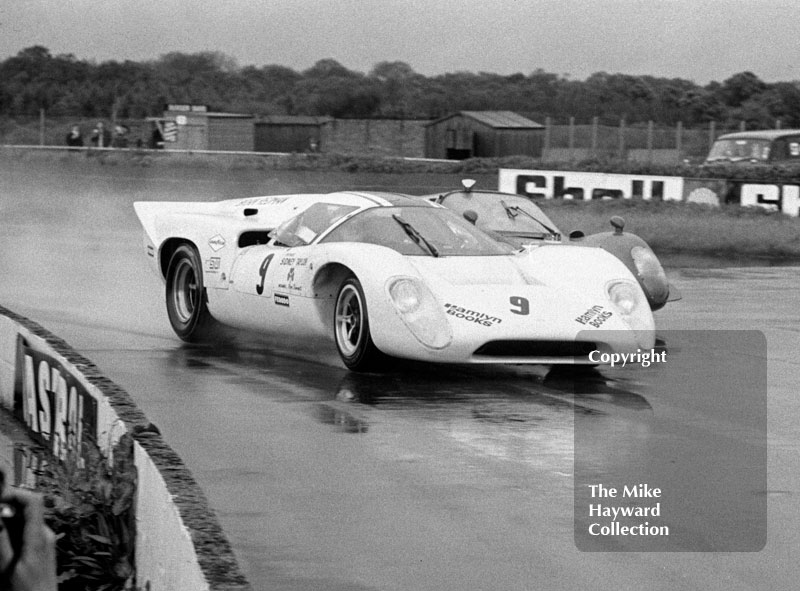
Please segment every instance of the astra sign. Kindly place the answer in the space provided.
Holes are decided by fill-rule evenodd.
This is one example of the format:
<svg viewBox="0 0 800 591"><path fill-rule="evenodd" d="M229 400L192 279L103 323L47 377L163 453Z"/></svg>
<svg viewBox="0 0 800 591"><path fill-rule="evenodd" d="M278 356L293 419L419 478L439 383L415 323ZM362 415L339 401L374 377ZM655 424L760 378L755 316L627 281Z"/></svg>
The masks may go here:
<svg viewBox="0 0 800 591"><path fill-rule="evenodd" d="M75 377L56 359L44 353L29 347L22 337L18 337L17 367L14 403L14 414L25 423L32 437L51 451L57 459L64 460L74 454L80 454L82 441L95 441L97 428L97 402Z"/></svg>

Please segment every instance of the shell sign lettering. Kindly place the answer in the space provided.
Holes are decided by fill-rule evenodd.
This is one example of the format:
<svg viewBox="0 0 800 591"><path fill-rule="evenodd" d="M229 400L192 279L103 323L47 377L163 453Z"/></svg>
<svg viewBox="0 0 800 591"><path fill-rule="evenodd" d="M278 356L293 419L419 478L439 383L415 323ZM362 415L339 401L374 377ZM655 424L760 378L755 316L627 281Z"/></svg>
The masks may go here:
<svg viewBox="0 0 800 591"><path fill-rule="evenodd" d="M763 207L797 217L800 213L800 185L788 183L756 183L719 179L702 179L666 176L620 174L585 172L499 169L499 191L519 194L535 199L569 199L582 200L605 199L631 199L681 201L711 205L734 204Z"/></svg>

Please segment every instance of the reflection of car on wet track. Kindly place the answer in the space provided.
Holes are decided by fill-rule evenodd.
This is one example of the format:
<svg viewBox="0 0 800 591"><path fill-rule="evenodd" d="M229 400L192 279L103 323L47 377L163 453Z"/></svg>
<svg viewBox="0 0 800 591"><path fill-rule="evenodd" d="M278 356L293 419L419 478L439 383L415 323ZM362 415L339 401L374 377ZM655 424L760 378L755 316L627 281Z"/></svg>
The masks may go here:
<svg viewBox="0 0 800 591"><path fill-rule="evenodd" d="M681 299L677 289L670 286L660 262L646 242L631 232L623 232L624 220L615 216L611 221L615 232L605 232L586 236L581 232L572 232L569 237L563 236L560 230L531 199L518 195L492 191L472 189L474 181L465 180L463 189L427 196L426 199L452 209L497 239L518 246L547 246L553 244L581 245L601 248L611 253L623 262L640 284L652 309L657 311L669 301Z"/></svg>
<svg viewBox="0 0 800 591"><path fill-rule="evenodd" d="M655 325L647 298L626 265L602 249L577 246L520 249L496 240L449 209L414 197L396 194L343 192L339 193L257 197L209 203L141 202L134 205L144 228L147 254L166 284L167 312L174 331L185 341L204 339L214 322L263 333L332 337L346 366L361 371L377 366L386 356L447 363L590 363L586 355L595 349L626 353L653 346Z"/></svg>

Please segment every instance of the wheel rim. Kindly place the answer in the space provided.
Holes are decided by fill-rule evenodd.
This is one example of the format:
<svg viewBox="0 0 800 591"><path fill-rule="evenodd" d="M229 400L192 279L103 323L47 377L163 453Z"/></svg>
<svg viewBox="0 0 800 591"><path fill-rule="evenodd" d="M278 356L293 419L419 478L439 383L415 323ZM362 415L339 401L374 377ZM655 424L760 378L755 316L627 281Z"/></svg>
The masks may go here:
<svg viewBox="0 0 800 591"><path fill-rule="evenodd" d="M198 283L193 265L187 260L181 260L175 272L173 296L173 307L180 321L185 324L190 322L195 312L198 302Z"/></svg>
<svg viewBox="0 0 800 591"><path fill-rule="evenodd" d="M336 309L336 339L341 352L346 356L350 357L356 353L362 338L363 324L363 306L357 289L351 285L347 285L342 290L339 296Z"/></svg>

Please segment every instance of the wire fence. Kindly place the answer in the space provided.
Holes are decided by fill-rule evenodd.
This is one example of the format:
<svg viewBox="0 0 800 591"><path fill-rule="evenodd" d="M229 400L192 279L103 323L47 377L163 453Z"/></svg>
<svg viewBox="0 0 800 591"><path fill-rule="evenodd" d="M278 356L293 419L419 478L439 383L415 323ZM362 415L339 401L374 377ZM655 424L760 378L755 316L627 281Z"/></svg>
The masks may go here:
<svg viewBox="0 0 800 591"><path fill-rule="evenodd" d="M598 117L589 122L577 122L574 118L564 121L547 118L545 122L542 161L574 161L590 158L636 160L668 163L703 160L714 141L721 134L745 129L744 123L734 127L711 122L703 128L686 128L680 123L671 127L659 126L652 122L629 124L622 120L616 125L600 125ZM43 111L39 117L17 118L0 118L0 145L67 146L67 136L75 125L81 131L84 146L93 146L91 138L100 120L94 119L47 116ZM153 124L143 119L102 120L108 134L104 147L150 147ZM346 135L333 148L350 153L393 155L397 142L390 143L383 149L375 144L381 140L374 137L366 139L363 133ZM424 126L415 120L407 132L421 135L415 142L413 137L404 142L403 153L395 155L409 157L425 157ZM350 120L333 120L332 124L343 126L354 123ZM376 129L382 121L371 120ZM397 120L392 120L391 125L397 126Z"/></svg>
<svg viewBox="0 0 800 591"><path fill-rule="evenodd" d="M746 125L726 126L713 121L703 128L685 128L680 122L672 127L658 126L653 122L629 124L623 119L615 126L599 124L598 118L593 119L591 123L577 123L573 117L566 123L555 123L549 117L545 122L544 154L552 156L556 153L573 153L573 159L582 159L590 157L635 160L647 160L669 162L688 160L693 161L704 158L717 137L725 133L744 130Z"/></svg>

